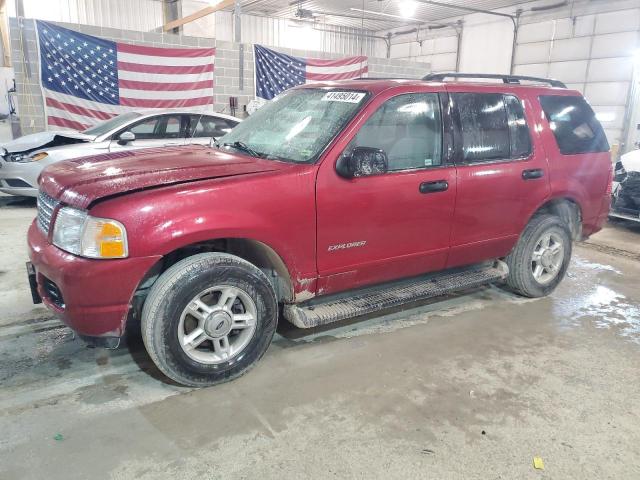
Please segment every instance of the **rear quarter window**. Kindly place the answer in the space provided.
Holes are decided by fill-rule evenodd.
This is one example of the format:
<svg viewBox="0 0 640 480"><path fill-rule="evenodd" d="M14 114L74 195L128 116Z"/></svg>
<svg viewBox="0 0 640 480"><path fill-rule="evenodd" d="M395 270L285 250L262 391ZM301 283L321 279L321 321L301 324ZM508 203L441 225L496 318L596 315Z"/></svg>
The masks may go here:
<svg viewBox="0 0 640 480"><path fill-rule="evenodd" d="M552 130L560 151L564 155L599 152L609 152L609 145L602 127L596 118L594 112L583 97L571 96L547 95L549 96L540 96L541 105Z"/></svg>

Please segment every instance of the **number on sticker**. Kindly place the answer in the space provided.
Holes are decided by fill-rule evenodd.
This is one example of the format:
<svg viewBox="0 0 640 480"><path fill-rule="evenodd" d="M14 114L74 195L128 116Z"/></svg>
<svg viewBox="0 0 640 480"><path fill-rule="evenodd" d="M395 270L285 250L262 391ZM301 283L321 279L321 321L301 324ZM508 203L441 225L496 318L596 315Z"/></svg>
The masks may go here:
<svg viewBox="0 0 640 480"><path fill-rule="evenodd" d="M365 93L359 92L348 92L332 91L327 93L326 93L322 99L322 101L331 101L351 103L359 103L365 95Z"/></svg>

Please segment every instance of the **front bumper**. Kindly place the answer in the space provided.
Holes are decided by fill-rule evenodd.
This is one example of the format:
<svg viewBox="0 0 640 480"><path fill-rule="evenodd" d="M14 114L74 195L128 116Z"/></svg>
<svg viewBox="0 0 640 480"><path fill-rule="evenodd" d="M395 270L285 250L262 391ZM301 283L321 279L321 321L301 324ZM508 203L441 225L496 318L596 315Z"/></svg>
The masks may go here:
<svg viewBox="0 0 640 480"><path fill-rule="evenodd" d="M7 162L0 158L0 191L7 194L37 197L38 192L37 183L37 179L44 166L35 162L24 163L14 162Z"/></svg>
<svg viewBox="0 0 640 480"><path fill-rule="evenodd" d="M636 172L632 172L625 175L625 178L620 182L614 182L613 187L613 199L609 216L637 222L640 222L640 173Z"/></svg>
<svg viewBox="0 0 640 480"><path fill-rule="evenodd" d="M93 337L120 337L123 333L133 294L146 273L161 257L141 257L113 260L97 260L81 258L63 251L50 243L34 221L29 228L28 237L29 256L36 272L37 291L45 305L54 312L70 327L81 335Z"/></svg>

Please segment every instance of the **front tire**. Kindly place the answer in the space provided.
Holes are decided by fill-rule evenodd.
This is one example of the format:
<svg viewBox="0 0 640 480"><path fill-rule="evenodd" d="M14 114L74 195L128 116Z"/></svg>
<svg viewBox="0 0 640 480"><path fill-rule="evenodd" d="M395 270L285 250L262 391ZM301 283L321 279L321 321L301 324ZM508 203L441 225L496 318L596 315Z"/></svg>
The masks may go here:
<svg viewBox="0 0 640 480"><path fill-rule="evenodd" d="M277 323L277 302L274 291L266 275L252 264L238 257L223 253L203 253L181 260L164 272L152 287L143 307L141 328L144 344L151 358L163 373L176 382L186 386L199 387L217 384L237 378L253 367L266 351L274 335Z"/></svg>
<svg viewBox="0 0 640 480"><path fill-rule="evenodd" d="M571 259L572 247L571 234L566 224L559 218L553 215L539 215L531 219L511 253L507 256L506 261L509 268L509 275L507 279L508 286L517 293L527 297L536 298L548 295L555 289L564 277Z"/></svg>

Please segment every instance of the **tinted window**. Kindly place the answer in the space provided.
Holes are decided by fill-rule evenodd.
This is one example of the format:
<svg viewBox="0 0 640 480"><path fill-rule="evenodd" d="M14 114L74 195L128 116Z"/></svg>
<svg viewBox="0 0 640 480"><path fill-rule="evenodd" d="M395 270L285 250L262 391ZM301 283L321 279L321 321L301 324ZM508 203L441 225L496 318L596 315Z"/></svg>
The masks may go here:
<svg viewBox="0 0 640 480"><path fill-rule="evenodd" d="M561 153L566 155L593 152L605 152L609 150L609 145L603 130L600 124L595 117L595 114L583 97L571 96L540 96L540 102L555 137Z"/></svg>
<svg viewBox="0 0 640 480"><path fill-rule="evenodd" d="M394 171L429 167L441 164L442 127L438 94L408 94L395 97L384 103L365 123L349 146L344 154L349 154L353 147L370 147L383 149L387 153L390 171Z"/></svg>
<svg viewBox="0 0 640 480"><path fill-rule="evenodd" d="M488 94L456 93L451 95L459 115L460 123L463 160L469 162L497 159L506 159L510 157L510 140L506 108L502 94Z"/></svg>
<svg viewBox="0 0 640 480"><path fill-rule="evenodd" d="M199 115L192 115L190 124L189 137L220 137L231 131L236 126L238 122L231 121L226 119L216 117Z"/></svg>

